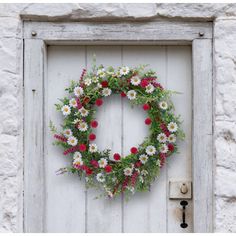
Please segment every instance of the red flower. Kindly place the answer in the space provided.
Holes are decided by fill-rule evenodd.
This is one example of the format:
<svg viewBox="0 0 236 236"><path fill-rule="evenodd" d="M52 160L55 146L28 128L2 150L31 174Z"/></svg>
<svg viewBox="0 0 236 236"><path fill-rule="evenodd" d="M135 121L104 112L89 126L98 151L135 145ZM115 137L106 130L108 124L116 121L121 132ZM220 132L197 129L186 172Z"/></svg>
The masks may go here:
<svg viewBox="0 0 236 236"><path fill-rule="evenodd" d="M145 124L148 125L149 125L153 122L152 121L150 118L146 118L145 120Z"/></svg>
<svg viewBox="0 0 236 236"><path fill-rule="evenodd" d="M161 125L160 123L160 128L164 131L168 131L166 126L163 122Z"/></svg>
<svg viewBox="0 0 236 236"><path fill-rule="evenodd" d="M148 80L146 79L142 79L141 83L140 84L141 87L144 88L149 84Z"/></svg>
<svg viewBox="0 0 236 236"><path fill-rule="evenodd" d="M94 168L98 168L99 166L98 161L94 160L92 160L91 159L90 164L94 166Z"/></svg>
<svg viewBox="0 0 236 236"><path fill-rule="evenodd" d="M86 145L84 144L80 144L79 146L79 150L82 152L86 151Z"/></svg>
<svg viewBox="0 0 236 236"><path fill-rule="evenodd" d="M96 139L96 135L93 133L92 132L89 136L89 140L92 141Z"/></svg>
<svg viewBox="0 0 236 236"><path fill-rule="evenodd" d="M132 147L130 150L132 154L136 154L138 151L138 149L136 147Z"/></svg>
<svg viewBox="0 0 236 236"><path fill-rule="evenodd" d="M167 130L164 132L167 137L169 137L169 136L171 133Z"/></svg>
<svg viewBox="0 0 236 236"><path fill-rule="evenodd" d="M173 152L175 147L174 146L173 144L169 143L168 145L168 149L172 152Z"/></svg>
<svg viewBox="0 0 236 236"><path fill-rule="evenodd" d="M150 109L150 105L148 104L144 104L143 106L143 110L149 110Z"/></svg>
<svg viewBox="0 0 236 236"><path fill-rule="evenodd" d="M63 142L67 142L67 139L65 137L55 134L54 137L55 138Z"/></svg>
<svg viewBox="0 0 236 236"><path fill-rule="evenodd" d="M163 160L166 158L166 154L162 153L160 153L160 157L162 161Z"/></svg>
<svg viewBox="0 0 236 236"><path fill-rule="evenodd" d="M122 91L120 95L122 96L120 97L126 97L126 94Z"/></svg>
<svg viewBox="0 0 236 236"><path fill-rule="evenodd" d="M101 99L97 99L95 103L97 106L101 106L103 104L103 100Z"/></svg>
<svg viewBox="0 0 236 236"><path fill-rule="evenodd" d="M136 167L140 167L142 165L141 161L137 161L135 164Z"/></svg>
<svg viewBox="0 0 236 236"><path fill-rule="evenodd" d="M112 170L112 166L108 165L104 168L105 170L105 172L110 173Z"/></svg>
<svg viewBox="0 0 236 236"><path fill-rule="evenodd" d="M101 84L103 88L108 87L108 82L104 80L104 81L101 82Z"/></svg>
<svg viewBox="0 0 236 236"><path fill-rule="evenodd" d="M82 107L82 103L81 105L80 99L77 98L76 101L77 105L77 109L81 109Z"/></svg>
<svg viewBox="0 0 236 236"><path fill-rule="evenodd" d="M118 161L119 159L120 161L121 156L120 158L120 154L116 153L113 155L114 160Z"/></svg>
<svg viewBox="0 0 236 236"><path fill-rule="evenodd" d="M92 128L96 128L98 126L98 122L94 120L93 122L92 120L90 124Z"/></svg>
<svg viewBox="0 0 236 236"><path fill-rule="evenodd" d="M88 175L90 175L94 172L89 168L87 168L86 173Z"/></svg>

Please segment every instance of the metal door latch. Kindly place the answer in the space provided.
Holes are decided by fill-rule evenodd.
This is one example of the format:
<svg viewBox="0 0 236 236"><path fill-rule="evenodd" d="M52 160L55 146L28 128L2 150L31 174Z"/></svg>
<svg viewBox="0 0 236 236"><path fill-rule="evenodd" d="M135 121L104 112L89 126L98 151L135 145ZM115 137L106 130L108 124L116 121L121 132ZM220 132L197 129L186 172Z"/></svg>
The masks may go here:
<svg viewBox="0 0 236 236"><path fill-rule="evenodd" d="M184 181L169 181L169 198L172 199L191 199L192 197L192 185L191 181L186 181L186 180Z"/></svg>
<svg viewBox="0 0 236 236"><path fill-rule="evenodd" d="M182 223L180 224L181 228L187 228L188 226L189 225L185 222L186 218L186 214L185 210L186 212L186 207L188 204L188 202L184 200L183 199L180 203L180 204L183 208L182 209Z"/></svg>

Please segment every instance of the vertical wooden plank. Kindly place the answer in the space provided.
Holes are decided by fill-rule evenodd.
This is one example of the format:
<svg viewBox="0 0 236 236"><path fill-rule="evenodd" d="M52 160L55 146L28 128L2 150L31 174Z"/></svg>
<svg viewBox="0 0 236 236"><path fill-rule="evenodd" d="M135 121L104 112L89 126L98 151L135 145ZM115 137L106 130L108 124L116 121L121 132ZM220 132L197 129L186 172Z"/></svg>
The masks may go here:
<svg viewBox="0 0 236 236"><path fill-rule="evenodd" d="M166 232L166 170L165 166L161 171L159 178L153 184L150 192L136 194L129 202L124 202L124 232L145 232L149 233L156 232ZM165 86L166 69L165 52L165 47L151 46L123 46L123 64L129 66L136 66L139 64L149 64L149 67L157 71L161 83ZM148 135L148 129L144 122L146 115L144 111L139 107L131 108L127 101L124 101L123 116L124 121L123 132L124 139L123 140L123 151L126 155L132 146L136 146L143 141L144 137Z"/></svg>
<svg viewBox="0 0 236 236"><path fill-rule="evenodd" d="M174 91L180 92L182 94L177 94L172 96L172 100L175 106L175 115L181 115L181 119L183 120L182 127L184 131L186 136L184 141L179 142L179 153L176 154L168 159L167 167L168 177L168 181L191 181L192 177L191 169L192 155L191 157L192 147L192 134L191 130L192 124L192 91L191 48L190 46L167 46L167 89ZM192 232L192 201L187 199L188 203L186 214L186 220L188 227L184 229L180 227L180 223L182 223L182 208L180 205L180 200L169 200L169 196L167 194L168 207L167 211L168 219L168 232Z"/></svg>
<svg viewBox="0 0 236 236"><path fill-rule="evenodd" d="M99 199L93 199L100 194L97 189L89 189L87 193L87 232L91 232L102 233L110 232L114 233L117 232L121 232L122 226L122 211L121 198L119 197L114 200L105 199L102 197ZM99 125L96 131L97 137L95 142L100 150L107 148L111 149L113 154L115 152L121 153L121 128L122 122L121 103L121 99L119 95L115 95L104 99L104 103L102 107L98 109L97 118ZM94 53L96 55L97 65L103 64L105 66L112 66L117 67L121 65L121 50L120 46L87 46L87 64L88 68L91 68L92 58Z"/></svg>
<svg viewBox="0 0 236 236"><path fill-rule="evenodd" d="M25 53L24 54L24 124L24 196L24 232L44 232L44 159L43 152L44 154L43 145L43 92L43 68L44 48L44 44L42 40L36 40L26 39L24 42Z"/></svg>
<svg viewBox="0 0 236 236"><path fill-rule="evenodd" d="M193 189L194 225L194 232L212 232L213 197L212 174L213 161L212 150L212 77L212 40L208 39L197 39L193 41L193 82L194 80L193 89L193 142L193 181L194 179Z"/></svg>
<svg viewBox="0 0 236 236"><path fill-rule="evenodd" d="M45 169L46 183L45 187L46 195L45 210L46 208L45 217L46 224L45 228L47 232L85 232L85 189L84 182L80 180L77 176L72 174L56 175L55 171L62 167L70 165L72 156L64 156L62 153L62 149L52 145L53 138L48 126L51 119L59 129L62 122L62 115L55 110L54 104L59 102L57 100L69 94L63 90L69 86L71 80L79 81L80 77L83 68L85 68L85 46L48 46L48 57L47 76L45 79L45 131Z"/></svg>

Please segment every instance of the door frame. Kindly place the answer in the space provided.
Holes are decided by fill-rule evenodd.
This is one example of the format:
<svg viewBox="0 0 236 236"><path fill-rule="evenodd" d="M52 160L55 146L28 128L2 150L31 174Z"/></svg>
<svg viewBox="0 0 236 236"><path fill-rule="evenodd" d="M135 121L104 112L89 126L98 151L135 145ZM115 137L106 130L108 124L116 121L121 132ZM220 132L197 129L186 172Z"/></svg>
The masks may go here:
<svg viewBox="0 0 236 236"><path fill-rule="evenodd" d="M194 232L213 232L213 226L213 111L213 73L212 62L213 58L212 51L213 44L212 37L212 22L191 22L154 20L156 21L104 22L38 22L24 21L24 133L24 232L44 232L44 226L45 197L44 186L44 148L43 144L44 138L44 88L45 68L47 57L47 46L50 45L192 45L192 89L193 93L192 110L192 169L193 191L193 228Z"/></svg>

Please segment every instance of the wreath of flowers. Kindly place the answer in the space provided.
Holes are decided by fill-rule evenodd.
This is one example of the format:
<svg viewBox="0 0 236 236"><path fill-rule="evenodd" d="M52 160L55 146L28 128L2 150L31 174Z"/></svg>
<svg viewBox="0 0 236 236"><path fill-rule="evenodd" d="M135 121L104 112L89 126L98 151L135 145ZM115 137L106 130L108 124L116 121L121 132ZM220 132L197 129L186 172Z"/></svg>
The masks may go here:
<svg viewBox="0 0 236 236"><path fill-rule="evenodd" d="M170 99L172 92L163 88L158 79L155 72L151 70L146 70L146 66L142 65L134 68L130 68L126 66L120 67L116 70L112 67L104 68L102 65L98 67L94 66L90 71L83 70L80 80L76 81L71 81L70 87L65 89L70 95L61 99L59 104L56 104L56 109L62 113L64 117L64 121L62 125L62 132L58 132L51 121L50 126L56 140L54 144L62 146L64 150L63 154L71 156L71 166L59 169L58 173L70 172L80 174L78 175L85 178L88 187L97 186L102 187L106 196L113 197L123 193L127 196L133 194L137 191L147 191L154 180L158 177L160 168L163 166L167 158L178 150L176 140L184 138L184 134L180 127L180 117L174 115L173 110L174 106ZM96 134L95 136L94 131L99 125L95 117L97 108L103 105L103 99L113 94L120 94L122 98L127 97L130 102L135 105L142 105L143 110L147 111L147 117L144 122L149 128L150 135L137 147L132 147L128 156L122 156L118 153L111 153L110 149L102 150L95 144Z"/></svg>

